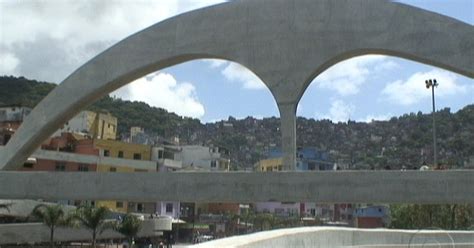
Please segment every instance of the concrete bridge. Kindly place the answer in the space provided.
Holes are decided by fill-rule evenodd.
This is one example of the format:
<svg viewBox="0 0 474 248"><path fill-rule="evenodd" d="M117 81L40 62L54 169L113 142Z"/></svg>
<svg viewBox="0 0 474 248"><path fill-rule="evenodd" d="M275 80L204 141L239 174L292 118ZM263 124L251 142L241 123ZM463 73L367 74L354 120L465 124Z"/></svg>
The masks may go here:
<svg viewBox="0 0 474 248"><path fill-rule="evenodd" d="M382 54L400 57L440 67L470 77L474 77L474 26L445 16L398 3L387 1L359 0L240 0L193 11L163 21L134 34L101 53L76 70L37 105L0 154L0 169L9 170L17 169L39 146L42 142L76 114L103 96L136 79L158 70L187 61L204 58L218 58L237 62L251 70L268 86L279 108L281 120L282 144L285 171L295 170L296 132L296 107L305 90L315 77L331 66L343 60L366 54Z"/></svg>
<svg viewBox="0 0 474 248"><path fill-rule="evenodd" d="M298 201L369 203L373 202L396 203L474 203L473 171L414 171L340 172L294 173L296 158L296 106L312 80L329 67L343 60L366 54L380 54L396 56L440 67L474 79L474 27L449 17L397 3L386 1L360 0L239 0L194 11L163 21L130 36L98 55L76 70L37 105L4 149L0 150L0 170L16 170L38 148L40 144L66 122L96 100L126 84L149 73L190 60L205 58L218 58L237 62L255 73L269 88L280 110L284 169L288 172L276 173L74 173L0 172L0 198L13 199L42 199L53 200L66 199L89 200L99 199L132 200L167 200L217 202ZM419 246L454 247L473 247L473 232L446 232L344 229L336 228L299 228L288 230L277 230L210 242L197 247L376 247L415 247ZM39 226L0 226L0 233L8 227L8 234L0 239L16 238L31 241ZM423 244L423 237L434 238L438 244Z"/></svg>
<svg viewBox="0 0 474 248"><path fill-rule="evenodd" d="M255 73L269 88L280 110L284 169L288 172L276 173L50 173L0 172L0 198L13 199L44 199L51 200L66 199L89 200L97 199L136 200L165 200L227 202L280 201L357 202L412 203L474 203L473 171L374 171L368 172L354 171L307 173L289 172L295 170L296 132L296 106L311 81L329 67L343 60L366 54L380 54L396 56L440 67L474 79L474 26L445 16L390 1L356 0L240 0L214 6L179 15L142 30L119 42L77 69L36 106L0 154L0 170L15 170L52 134L80 111L105 95L149 73L190 60L205 58L218 58L237 62ZM252 243L239 243L235 247L247 246L252 247L269 244L295 244L300 237L303 246L323 247L333 241L334 247L366 247L374 243L354 242L358 231L326 230L290 231L291 236L275 231L270 238L261 238ZM413 234L398 234L394 232L381 235L404 241ZM469 241L470 234L458 234L465 237L458 242ZM366 235L367 240L378 240L374 236ZM392 244L390 240L375 244Z"/></svg>
<svg viewBox="0 0 474 248"><path fill-rule="evenodd" d="M468 171L370 171L296 172L201 172L146 173L140 172L126 173L66 172L0 172L0 199L33 199L56 200L66 199L85 200L115 200L144 201L221 202L235 202L239 203L269 201L281 201L335 203L437 203L443 204L456 203L474 203L474 191L472 185L474 170Z"/></svg>

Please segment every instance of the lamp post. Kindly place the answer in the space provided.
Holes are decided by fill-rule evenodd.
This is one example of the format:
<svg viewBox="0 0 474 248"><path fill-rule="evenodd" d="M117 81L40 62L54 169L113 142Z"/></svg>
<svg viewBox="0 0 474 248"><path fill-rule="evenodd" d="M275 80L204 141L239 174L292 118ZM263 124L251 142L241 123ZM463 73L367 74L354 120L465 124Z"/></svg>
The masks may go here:
<svg viewBox="0 0 474 248"><path fill-rule="evenodd" d="M433 149L434 163L434 167L437 168L438 168L437 157L437 148L436 135L435 116L435 101L434 90L438 85L436 79L430 79L425 81L426 87L427 89L431 88L432 90L432 103L433 111L432 109L433 127Z"/></svg>

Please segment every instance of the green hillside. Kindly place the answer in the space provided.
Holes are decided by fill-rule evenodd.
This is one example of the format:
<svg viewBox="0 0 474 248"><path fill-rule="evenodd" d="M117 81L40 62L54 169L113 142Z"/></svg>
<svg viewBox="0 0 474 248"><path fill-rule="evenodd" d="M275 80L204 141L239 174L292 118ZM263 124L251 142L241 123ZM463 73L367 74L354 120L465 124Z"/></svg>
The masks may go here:
<svg viewBox="0 0 474 248"><path fill-rule="evenodd" d="M432 163L432 115L419 112L391 118L387 121L377 121L370 123L363 123L351 121L347 123L334 123L329 120L316 120L299 117L297 121L297 145L303 147L316 147L329 153L332 161L351 169L377 169L389 167L395 169L405 166L409 168L419 167L423 163ZM126 136L132 126L142 126L149 135L168 138L179 137L182 144L212 144L224 146L230 149L233 167L252 167L254 163L262 159L269 150L281 146L280 131L280 119L275 117L260 119L249 117L239 120L231 117L227 120L214 123L202 124L199 120L179 116L160 108L152 107L142 102L131 102L106 96L88 108L94 111L108 111L119 119L119 135ZM450 167L461 167L470 159L474 161L474 105L469 105L453 114L448 108L440 110L436 113L438 135L439 161ZM13 77L0 77L0 104L5 105L16 104L33 107L56 86L55 84Z"/></svg>

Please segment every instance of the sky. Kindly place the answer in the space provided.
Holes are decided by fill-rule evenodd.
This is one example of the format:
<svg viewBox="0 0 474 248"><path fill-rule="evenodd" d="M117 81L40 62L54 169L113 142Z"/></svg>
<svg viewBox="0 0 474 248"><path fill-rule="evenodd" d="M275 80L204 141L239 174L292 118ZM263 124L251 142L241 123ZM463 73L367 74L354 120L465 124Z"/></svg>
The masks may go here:
<svg viewBox="0 0 474 248"><path fill-rule="evenodd" d="M85 1L65 0L0 0L0 75L23 76L30 79L59 83L81 65L113 44L130 35L159 21L190 10L224 2L223 0L89 0ZM437 109L448 107L454 112L467 105L474 103L474 80L469 78L434 67L394 57L375 55L367 55L343 61L331 67L314 79L300 101L297 112L298 116L317 119L330 119L335 122L384 120L407 113L421 111L428 114L431 110L431 92L424 87L424 80L435 77L439 83L436 93ZM237 64L225 61L205 59L188 62L161 70L134 81L111 94L126 100L143 101L153 106L164 108L180 115L198 118L203 122L213 122L232 117L241 118L252 116L260 118L280 115L270 91L252 72ZM474 25L474 0L404 0L400 2L449 16Z"/></svg>

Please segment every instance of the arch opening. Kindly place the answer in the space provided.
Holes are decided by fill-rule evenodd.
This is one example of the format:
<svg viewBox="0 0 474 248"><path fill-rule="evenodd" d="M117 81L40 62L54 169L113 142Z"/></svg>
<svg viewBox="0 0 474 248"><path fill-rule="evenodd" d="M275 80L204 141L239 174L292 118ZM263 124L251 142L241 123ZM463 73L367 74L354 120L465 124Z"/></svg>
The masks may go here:
<svg viewBox="0 0 474 248"><path fill-rule="evenodd" d="M297 126L297 147L316 147L328 153L332 150L334 162L343 168L358 169L385 169L419 168L423 165L433 165L432 110L432 91L425 88L425 80L436 79L439 83L435 90L436 104L436 123L439 164L454 168L463 168L464 161L468 161L468 152L459 152L458 146L453 145L453 139L458 143L468 142L462 138L462 116L472 108L474 91L473 79L438 68L393 56L377 55L365 55L346 60L334 65L313 80L299 103Z"/></svg>

